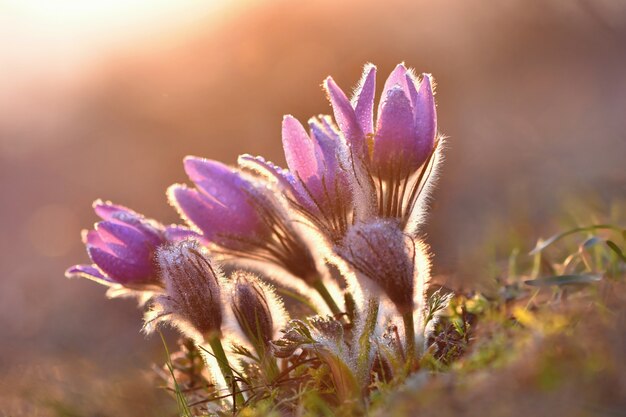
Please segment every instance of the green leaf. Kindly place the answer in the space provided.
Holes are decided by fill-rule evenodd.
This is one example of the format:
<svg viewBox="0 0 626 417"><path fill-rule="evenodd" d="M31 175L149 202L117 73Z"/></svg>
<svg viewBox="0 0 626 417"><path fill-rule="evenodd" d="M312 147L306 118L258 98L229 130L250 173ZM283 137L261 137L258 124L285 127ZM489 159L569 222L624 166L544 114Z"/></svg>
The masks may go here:
<svg viewBox="0 0 626 417"><path fill-rule="evenodd" d="M555 235L544 241L538 244L529 254L534 255L537 253L543 251L547 247L564 237L581 232L591 231L598 230L612 230L621 233L624 231L622 229L616 226L608 224L599 224L595 225L575 228Z"/></svg>
<svg viewBox="0 0 626 417"><path fill-rule="evenodd" d="M524 281L525 284L532 286L540 287L556 285L558 286L578 284L588 284L600 281L603 277L600 275L556 275L558 276L553 276Z"/></svg>
<svg viewBox="0 0 626 417"><path fill-rule="evenodd" d="M622 251L617 244L612 241L608 240L606 242L607 246L615 252L621 260L622 262L626 262L626 257Z"/></svg>

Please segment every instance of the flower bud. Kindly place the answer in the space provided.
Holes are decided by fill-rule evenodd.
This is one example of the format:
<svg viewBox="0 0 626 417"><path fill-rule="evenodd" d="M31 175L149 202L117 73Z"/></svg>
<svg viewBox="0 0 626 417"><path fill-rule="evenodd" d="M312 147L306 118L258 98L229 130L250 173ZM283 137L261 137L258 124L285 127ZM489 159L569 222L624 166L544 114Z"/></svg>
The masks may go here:
<svg viewBox="0 0 626 417"><path fill-rule="evenodd" d="M272 340L274 332L274 323L268 298L273 295L272 290L264 284L252 274L242 271L237 271L232 276L233 283L231 297L231 307L237 322L242 331L251 343L256 346L265 346Z"/></svg>
<svg viewBox="0 0 626 417"><path fill-rule="evenodd" d="M401 314L413 310L415 245L412 239L404 234L396 221L388 220L377 220L370 223L361 223L354 226L350 229L343 243L338 249L339 254L365 278L361 281L365 288L373 291L382 290L395 305Z"/></svg>
<svg viewBox="0 0 626 417"><path fill-rule="evenodd" d="M165 295L158 297L155 302L154 310L150 313L146 324L149 326L152 321L161 321L166 319L191 336L195 336L199 333L206 338L220 333L223 315L221 304L220 288L221 272L202 251L197 241L186 240L175 244L165 246L160 249L157 256L162 278L165 284Z"/></svg>

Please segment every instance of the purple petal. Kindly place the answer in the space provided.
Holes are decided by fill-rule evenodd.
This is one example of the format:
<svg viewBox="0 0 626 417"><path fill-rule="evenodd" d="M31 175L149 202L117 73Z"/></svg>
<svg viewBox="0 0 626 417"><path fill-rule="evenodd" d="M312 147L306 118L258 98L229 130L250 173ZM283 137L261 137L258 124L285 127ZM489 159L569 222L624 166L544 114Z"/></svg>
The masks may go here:
<svg viewBox="0 0 626 417"><path fill-rule="evenodd" d="M190 229L186 227L179 225L170 225L165 228L165 237L168 242L176 242L188 239L194 239L198 240L201 239L201 235Z"/></svg>
<svg viewBox="0 0 626 417"><path fill-rule="evenodd" d="M147 263L138 264L130 263L110 253L111 252L104 251L96 247L87 246L88 253L94 263L115 281L124 284L141 281L146 281L153 278L155 272L153 264Z"/></svg>
<svg viewBox="0 0 626 417"><path fill-rule="evenodd" d="M417 142L412 108L409 99L402 88L397 86L388 91L379 117L376 135L374 141L374 149L372 162L375 172L378 171L379 175L384 176L391 175L391 169L398 175L405 175L407 170L419 167L423 161L418 161L419 165L414 168Z"/></svg>
<svg viewBox="0 0 626 417"><path fill-rule="evenodd" d="M110 220L116 213L123 212L135 215L139 215L137 213L130 209L126 207L119 205L114 204L109 201L105 201L98 199L92 205L96 214L104 220Z"/></svg>
<svg viewBox="0 0 626 417"><path fill-rule="evenodd" d="M225 234L243 236L251 236L260 232L262 224L255 210L245 201L238 204L224 205L218 201L212 200L195 190L182 185L173 185L168 190L168 194L171 204L175 206L183 218L200 229L208 240L214 241L218 239L218 235Z"/></svg>
<svg viewBox="0 0 626 417"><path fill-rule="evenodd" d="M189 177L203 194L215 203L224 207L231 206L243 206L247 205L248 195L245 190L249 185L239 174L226 165L219 162L197 157L187 156L184 160L184 168Z"/></svg>
<svg viewBox="0 0 626 417"><path fill-rule="evenodd" d="M409 83L406 78L410 76L409 75L407 70L403 63L396 66L389 76L385 82L378 110L378 116L379 122L382 112L382 108L391 90L398 87L404 92L407 98L411 98Z"/></svg>
<svg viewBox="0 0 626 417"><path fill-rule="evenodd" d="M101 239L106 242L107 245L116 256L123 258L129 263L139 264L151 261L151 255L157 247L146 239L145 235L138 230L131 226L113 221L103 221L96 224L96 230Z"/></svg>
<svg viewBox="0 0 626 417"><path fill-rule="evenodd" d="M356 117L363 133L366 134L373 133L373 112L376 84L376 66L369 64L365 66L360 84L360 87L356 95L353 103L354 105Z"/></svg>
<svg viewBox="0 0 626 417"><path fill-rule="evenodd" d="M264 177L264 178L276 180L281 186L286 188L288 191L293 192L293 187L295 183L295 179L289 170L284 169L260 156L254 156L247 154L243 154L238 157L238 163L241 168L250 170Z"/></svg>
<svg viewBox="0 0 626 417"><path fill-rule="evenodd" d="M435 103L432 88L432 83L430 74L422 74L422 79L416 99L414 101L415 127L418 136L419 150L421 154L426 155L424 161L433 149L437 126L437 119Z"/></svg>
<svg viewBox="0 0 626 417"><path fill-rule="evenodd" d="M142 215L126 207L108 202L104 202L101 200L96 200L93 204L94 210L98 216L107 221L118 221L132 226L143 233L148 240L154 245L158 245L163 243L162 230L162 226L156 222L147 219Z"/></svg>
<svg viewBox="0 0 626 417"><path fill-rule="evenodd" d="M359 123L355 112L351 104L342 90L338 86L330 76L324 82L324 86L327 92L332 105L335 118L339 127L352 147L359 153L365 153L365 140L364 135Z"/></svg>
<svg viewBox="0 0 626 417"><path fill-rule="evenodd" d="M65 275L68 278L73 278L80 277L90 279L99 283L107 285L116 282L104 274L94 265L89 265L83 264L81 265L75 265L71 267L66 270Z"/></svg>
<svg viewBox="0 0 626 417"><path fill-rule="evenodd" d="M312 117L308 123L311 132L311 136L319 146L326 162L333 160L338 161L338 154L341 143L341 138L339 133L329 120L328 116Z"/></svg>
<svg viewBox="0 0 626 417"><path fill-rule="evenodd" d="M288 167L294 173L307 185L315 179L319 179L322 169L320 165L322 157L321 151L314 141L311 139L298 120L289 115L284 117L282 127L282 142Z"/></svg>
<svg viewBox="0 0 626 417"><path fill-rule="evenodd" d="M110 251L107 242L104 241L96 230L89 230L83 237L84 242L87 247L96 247L102 250Z"/></svg>

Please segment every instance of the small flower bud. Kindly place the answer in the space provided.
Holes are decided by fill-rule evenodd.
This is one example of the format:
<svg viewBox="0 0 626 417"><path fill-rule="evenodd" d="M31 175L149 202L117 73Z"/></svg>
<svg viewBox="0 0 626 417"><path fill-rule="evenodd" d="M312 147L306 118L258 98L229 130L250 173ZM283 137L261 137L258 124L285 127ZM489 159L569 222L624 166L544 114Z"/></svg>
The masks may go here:
<svg viewBox="0 0 626 417"><path fill-rule="evenodd" d="M196 241L186 240L175 244L162 247L158 252L157 256L162 278L165 283L165 295L156 298L154 310L147 321L148 326L151 321L167 319L182 330L194 336L198 333L206 337L220 333L223 314L221 304L220 291L221 271L212 265L208 257L202 253L199 245Z"/></svg>
<svg viewBox="0 0 626 417"><path fill-rule="evenodd" d="M373 290L381 289L395 305L401 314L413 310L415 245L411 238L405 235L395 221L387 220L378 220L370 223L361 223L354 226L350 229L342 245L338 250L339 254L362 275L367 279L363 283L365 287Z"/></svg>
<svg viewBox="0 0 626 417"><path fill-rule="evenodd" d="M231 295L231 307L238 324L250 342L258 347L267 346L274 336L276 325L284 322L284 309L282 303L274 293L273 288L264 283L252 274L242 271L237 271L232 276L233 283Z"/></svg>

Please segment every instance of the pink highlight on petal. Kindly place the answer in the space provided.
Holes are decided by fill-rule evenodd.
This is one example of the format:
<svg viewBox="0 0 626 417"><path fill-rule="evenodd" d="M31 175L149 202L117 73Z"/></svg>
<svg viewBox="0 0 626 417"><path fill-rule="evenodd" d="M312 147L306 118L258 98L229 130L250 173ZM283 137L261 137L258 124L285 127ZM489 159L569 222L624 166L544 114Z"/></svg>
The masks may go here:
<svg viewBox="0 0 626 417"><path fill-rule="evenodd" d="M402 62L396 66L389 76L385 82L378 110L378 121L380 121L381 116L382 112L382 108L391 90L398 87L404 92L406 96L410 99L409 81L407 80L408 72L406 68Z"/></svg>
<svg viewBox="0 0 626 417"><path fill-rule="evenodd" d="M414 117L410 102L403 89L397 86L388 91L387 97L383 103L381 112L378 122L377 131L374 141L374 149L372 161L375 172L379 170L381 177L387 174L394 168L402 176L406 175L405 169L410 168L416 169L414 158L416 144L416 133L414 129Z"/></svg>
<svg viewBox="0 0 626 417"><path fill-rule="evenodd" d="M356 117L363 133L368 134L374 132L373 117L373 113L376 85L376 67L371 64L367 64L364 68L360 86L353 100Z"/></svg>
<svg viewBox="0 0 626 417"><path fill-rule="evenodd" d="M426 155L430 154L434 146L434 142L437 128L437 118L435 102L432 89L432 78L430 74L422 74L422 79L414 105L415 121L415 128L418 133L420 149L422 153Z"/></svg>
<svg viewBox="0 0 626 417"><path fill-rule="evenodd" d="M288 167L295 174L306 184L317 187L321 184L315 184L315 179L319 179L322 172L322 168L319 164L323 159L321 151L314 141L308 135L301 123L292 116L286 115L283 120L282 131L282 140Z"/></svg>
<svg viewBox="0 0 626 417"><path fill-rule="evenodd" d="M359 123L355 112L350 102L343 91L342 91L330 76L324 82L324 87L328 94L333 110L336 121L348 141L357 152L365 152L365 144L364 135Z"/></svg>
<svg viewBox="0 0 626 417"><path fill-rule="evenodd" d="M121 212L124 212L135 215L140 216L139 214L128 208L121 205L114 204L109 201L105 201L98 199L92 205L96 214L104 220L109 220L113 218L114 214Z"/></svg>

